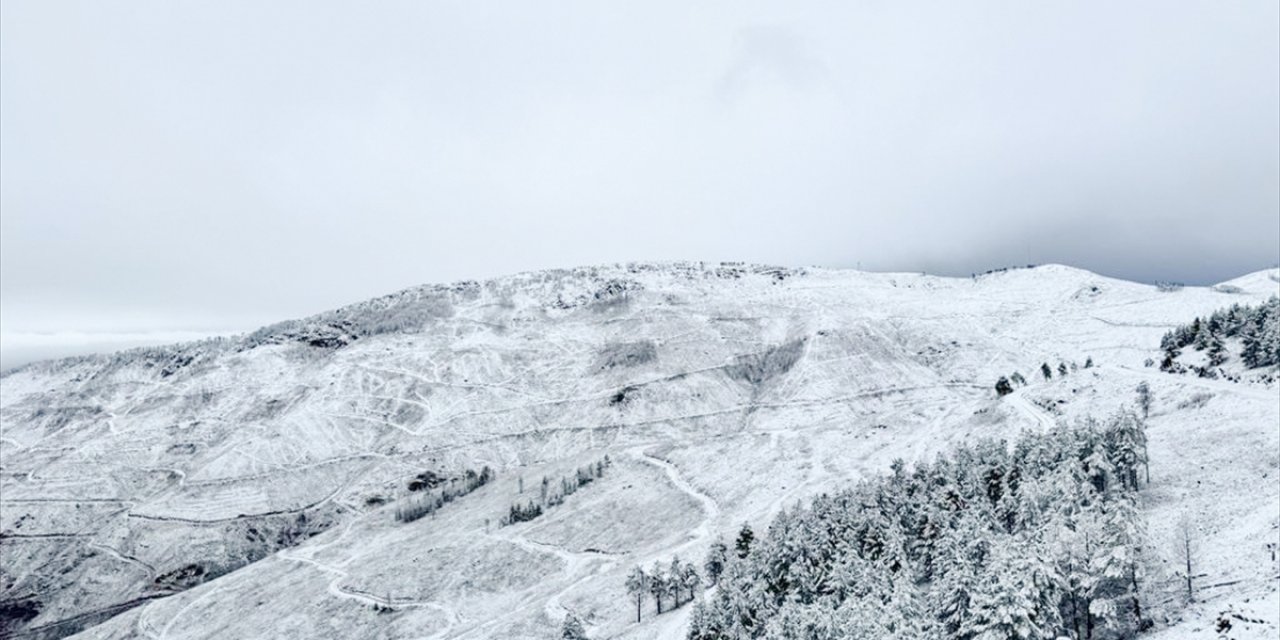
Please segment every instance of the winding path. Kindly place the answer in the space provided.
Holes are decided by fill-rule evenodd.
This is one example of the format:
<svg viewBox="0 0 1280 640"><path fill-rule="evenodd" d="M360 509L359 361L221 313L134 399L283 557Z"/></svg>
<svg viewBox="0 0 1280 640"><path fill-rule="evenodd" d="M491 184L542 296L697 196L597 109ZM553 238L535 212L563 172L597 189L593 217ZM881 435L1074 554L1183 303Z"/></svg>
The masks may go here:
<svg viewBox="0 0 1280 640"><path fill-rule="evenodd" d="M714 524L719 521L721 513L719 506L714 499L692 486L682 475L677 467L668 461L639 450L636 457L642 461L662 469L675 487L688 495L700 504L704 513L704 519L691 531L692 537L676 547L663 549L658 555L665 556L673 555L697 545L707 544L714 535ZM691 605L670 611L656 620L658 626L654 637L663 638L682 638L692 610Z"/></svg>
<svg viewBox="0 0 1280 640"><path fill-rule="evenodd" d="M334 578L327 584L327 592L336 598L353 600L369 606L393 608L427 608L439 611L446 617L448 626L428 638L444 638L460 621L460 616L450 606L433 601L406 600L379 596L349 587L345 587L340 584L343 579L349 577L349 573L343 569L325 564L312 559L294 555L283 549L276 557L282 560L306 564L326 573L332 574Z"/></svg>
<svg viewBox="0 0 1280 640"><path fill-rule="evenodd" d="M1006 396L1004 399L1017 409L1031 418L1035 421L1042 427L1047 429L1055 426L1056 422L1053 417L1041 409L1025 397L1022 388Z"/></svg>
<svg viewBox="0 0 1280 640"><path fill-rule="evenodd" d="M674 486L691 497L700 504L705 514L701 523L692 530L692 539L678 546L676 550L683 549L696 543L708 540L712 537L713 523L720 519L720 510L718 504L709 496L693 487L687 480L683 478L679 470L669 461L659 458L641 450L633 453L639 460L662 469Z"/></svg>

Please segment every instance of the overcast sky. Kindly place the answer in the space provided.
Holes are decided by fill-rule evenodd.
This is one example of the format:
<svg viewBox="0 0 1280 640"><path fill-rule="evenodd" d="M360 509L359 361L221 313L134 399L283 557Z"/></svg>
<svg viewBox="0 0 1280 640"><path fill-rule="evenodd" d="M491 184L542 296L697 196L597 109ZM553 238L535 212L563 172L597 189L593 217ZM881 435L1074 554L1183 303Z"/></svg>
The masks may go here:
<svg viewBox="0 0 1280 640"><path fill-rule="evenodd" d="M0 22L0 339L6 367L36 356L74 352L97 340L142 341L240 329L315 312L420 283L479 278L539 268L637 260L729 260L960 274L1016 263L1062 262L1129 279L1210 283L1276 264L1280 256L1280 6L1275 0L1180 2L955 2L709 3L663 2L73 2L4 0Z"/></svg>

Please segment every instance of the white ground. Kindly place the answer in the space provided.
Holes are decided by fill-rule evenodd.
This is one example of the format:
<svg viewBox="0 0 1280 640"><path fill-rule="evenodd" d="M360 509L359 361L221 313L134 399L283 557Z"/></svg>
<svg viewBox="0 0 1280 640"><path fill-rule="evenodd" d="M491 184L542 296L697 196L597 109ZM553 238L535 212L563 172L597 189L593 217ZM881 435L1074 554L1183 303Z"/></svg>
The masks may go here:
<svg viewBox="0 0 1280 640"><path fill-rule="evenodd" d="M1172 293L1056 265L967 279L818 270L783 276L748 266L659 265L527 274L454 291L451 315L429 321L422 331L365 338L328 356L305 346L272 346L211 356L166 379L139 362L109 369L91 362L23 370L0 379L0 511L2 588L36 590L47 601L36 626L158 593L151 580L193 562L227 569L247 563L258 543L249 529L276 531L299 515L332 525L326 532L182 593L154 599L85 631L83 637L213 638L217 637L552 638L566 610L582 615L593 638L681 638L690 606L657 617L647 602L641 625L621 583L632 565L700 558L714 536L731 537L745 520L761 531L780 507L888 468L893 459L924 460L960 440L985 435L1003 436L1087 414L1102 416L1133 400L1133 387L1147 380L1157 397L1150 421L1152 483L1147 493L1153 554L1166 571L1151 580L1162 640L1211 637L1219 616L1232 620L1231 638L1277 637L1279 568L1267 545L1280 542L1280 391L1271 387L1171 376L1143 366L1170 327L1234 302L1256 303L1280 289L1274 269L1231 281L1245 293L1227 294L1191 287ZM391 506L367 506L370 496L400 497L409 478L423 470L456 471L486 464L498 469L498 481L411 525L394 523ZM604 476L537 520L501 529L495 523L513 501L536 496L541 476L559 477L606 454L615 462ZM1176 524L1185 518L1195 531L1197 604L1182 609L1174 576ZM738 358L802 339L801 356L789 370L765 367L745 376ZM1088 356L1099 366L1046 382L1037 374L1040 362L1083 364ZM998 401L991 385L1016 370L1033 383ZM640 285L623 298L594 302L593 294L611 279ZM650 340L657 358L639 363L609 356Z"/></svg>

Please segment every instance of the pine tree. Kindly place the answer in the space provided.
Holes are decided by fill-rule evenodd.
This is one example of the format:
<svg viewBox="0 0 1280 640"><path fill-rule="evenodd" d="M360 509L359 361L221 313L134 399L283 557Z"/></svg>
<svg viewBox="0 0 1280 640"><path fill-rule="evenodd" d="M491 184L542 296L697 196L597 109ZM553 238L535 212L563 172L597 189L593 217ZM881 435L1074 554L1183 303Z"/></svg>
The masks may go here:
<svg viewBox="0 0 1280 640"><path fill-rule="evenodd" d="M1052 377L1052 371L1047 363L1042 363L1041 372L1045 380L1050 380Z"/></svg>
<svg viewBox="0 0 1280 640"><path fill-rule="evenodd" d="M736 551L739 558L746 558L750 551L752 543L754 539L754 533L748 524L744 523L739 533L735 546Z"/></svg>
<svg viewBox="0 0 1280 640"><path fill-rule="evenodd" d="M580 618L571 612L566 615L563 623L561 636L562 640L589 640Z"/></svg>
<svg viewBox="0 0 1280 640"><path fill-rule="evenodd" d="M1142 421L1130 412L1123 412L1112 418L1105 434L1108 459L1115 475L1120 479L1122 486L1132 490L1138 490L1138 468L1146 464L1146 436Z"/></svg>
<svg viewBox="0 0 1280 640"><path fill-rule="evenodd" d="M667 595L668 591L667 577L664 575L662 566L659 562L655 561L653 568L650 572L648 585L650 594L654 597L658 614L663 613L663 598Z"/></svg>
<svg viewBox="0 0 1280 640"><path fill-rule="evenodd" d="M708 608L702 603L696 603L691 614L687 640L718 640L723 637L720 632L719 627L713 620Z"/></svg>
<svg viewBox="0 0 1280 640"><path fill-rule="evenodd" d="M1237 332L1242 342L1241 359L1247 368L1264 367L1280 363L1280 297L1273 297L1260 306L1241 308L1238 313L1239 328Z"/></svg>
<svg viewBox="0 0 1280 640"><path fill-rule="evenodd" d="M636 599L636 623L641 622L642 605L644 597L648 594L649 578L640 565L636 565L629 575L626 582L626 586L628 593L633 595Z"/></svg>
<svg viewBox="0 0 1280 640"><path fill-rule="evenodd" d="M1064 362L1060 362L1058 368L1058 372L1061 377L1065 377L1068 372L1068 367Z"/></svg>
<svg viewBox="0 0 1280 640"><path fill-rule="evenodd" d="M698 589L702 583L702 579L693 563L688 563L683 566L681 577L681 585L688 593L688 598L690 602L695 598Z"/></svg>
<svg viewBox="0 0 1280 640"><path fill-rule="evenodd" d="M1069 516L1070 525L1055 529L1053 558L1062 577L1063 603L1061 608L1076 639L1083 640L1093 638L1095 618L1093 603L1097 588L1098 581L1093 571L1093 561L1101 536L1101 526L1095 510L1087 509Z"/></svg>
<svg viewBox="0 0 1280 640"><path fill-rule="evenodd" d="M844 621L842 613L814 603L786 608L768 622L763 635L764 640L843 640L847 638L869 638L874 636L866 634L864 629L855 628Z"/></svg>
<svg viewBox="0 0 1280 640"><path fill-rule="evenodd" d="M1225 350L1225 346L1221 337L1216 334L1210 334L1211 336L1208 342L1207 352L1208 358L1208 366L1214 367L1223 365L1228 360Z"/></svg>
<svg viewBox="0 0 1280 640"><path fill-rule="evenodd" d="M1002 396L1007 395L1013 392L1013 389L1008 378L1002 376L996 381L995 388L998 396Z"/></svg>
<svg viewBox="0 0 1280 640"><path fill-rule="evenodd" d="M1204 324L1203 325L1198 317L1193 323L1194 331L1194 340L1193 345L1196 351L1202 351L1209 347L1214 332Z"/></svg>
<svg viewBox="0 0 1280 640"><path fill-rule="evenodd" d="M1256 366L1271 366L1280 365L1280 297L1272 297L1265 306L1260 308L1258 314L1266 317L1261 323L1261 330L1259 338L1259 355Z"/></svg>
<svg viewBox="0 0 1280 640"><path fill-rule="evenodd" d="M704 563L704 567L707 577L711 584L717 584L728 560L727 551L727 547L722 538L718 537L712 543L709 549L707 557Z"/></svg>
<svg viewBox="0 0 1280 640"><path fill-rule="evenodd" d="M939 543L939 570L940 574L934 594L935 601L933 608L949 637L964 640L972 633L973 600L980 581L981 569L990 553L991 543L991 534L988 528L972 510L966 510L958 519L953 528L948 530Z"/></svg>
<svg viewBox="0 0 1280 640"><path fill-rule="evenodd" d="M1026 540L1010 541L994 544L991 562L985 569L986 579L979 581L973 600L973 617L957 635L982 640L1024 639L1029 640L1051 640L1056 637L1060 624L1058 605L1059 578L1052 566L1043 561L1040 554L1034 551L1022 552L1031 542Z"/></svg>
<svg viewBox="0 0 1280 640"><path fill-rule="evenodd" d="M1118 630L1128 637L1143 627L1139 588L1139 562L1143 537L1137 506L1127 497L1111 502L1101 517L1100 538L1090 565L1095 583L1090 611L1105 627Z"/></svg>
<svg viewBox="0 0 1280 640"><path fill-rule="evenodd" d="M674 555L667 571L667 593L671 598L674 603L673 607L678 608L682 605L681 597L683 589L683 582L684 566L681 562L678 555Z"/></svg>
<svg viewBox="0 0 1280 640"><path fill-rule="evenodd" d="M1257 322L1259 316L1253 316L1245 324L1241 332L1241 338L1242 344L1241 359L1247 368L1259 367L1262 354L1262 344L1263 326Z"/></svg>

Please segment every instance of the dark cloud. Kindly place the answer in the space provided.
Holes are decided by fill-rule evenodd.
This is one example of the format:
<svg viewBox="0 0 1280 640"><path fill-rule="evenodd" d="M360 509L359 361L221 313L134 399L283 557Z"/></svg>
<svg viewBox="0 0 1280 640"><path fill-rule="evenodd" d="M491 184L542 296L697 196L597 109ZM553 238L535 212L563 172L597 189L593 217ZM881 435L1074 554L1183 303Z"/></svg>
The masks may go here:
<svg viewBox="0 0 1280 640"><path fill-rule="evenodd" d="M1127 278L1211 282L1274 264L1280 251L1280 15L1274 2L1000 3L837 3L790 8L739 3L540 4L276 2L115 4L12 0L0 8L0 288L4 333L223 331L309 313L414 284L586 263L672 259L740 260L965 274L1011 263L1060 261Z"/></svg>

